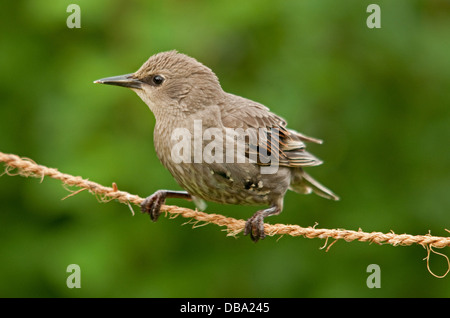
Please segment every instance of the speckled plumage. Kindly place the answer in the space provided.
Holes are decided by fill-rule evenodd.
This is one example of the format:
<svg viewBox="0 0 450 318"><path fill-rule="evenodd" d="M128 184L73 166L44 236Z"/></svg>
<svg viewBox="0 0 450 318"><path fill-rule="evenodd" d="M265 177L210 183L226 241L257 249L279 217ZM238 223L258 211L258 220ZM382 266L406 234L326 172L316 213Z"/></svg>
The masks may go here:
<svg viewBox="0 0 450 318"><path fill-rule="evenodd" d="M249 234L254 241L265 237L263 223L265 216L282 212L284 194L288 189L305 194L313 192L328 199L338 200L337 196L304 172L303 167L320 165L321 161L305 150L305 142L321 143L319 139L312 138L287 128L285 120L271 112L264 105L223 91L215 74L207 67L192 58L174 51L155 54L135 73L122 76L103 79L95 82L128 87L135 91L154 113L156 120L154 135L154 143L157 156L187 193L160 190L148 198L142 205L143 211L148 212L155 221L159 214L160 205L164 203L166 198L179 197L194 200L197 204L203 200L229 204L252 205L270 205L268 209L257 211L247 222L244 234ZM201 119L201 135L210 127L221 133L223 144L228 140L227 129L240 129L252 132L263 131L267 138L265 143L246 140L244 159L234 152L232 162L225 161L225 151L217 156L223 155L224 160L195 162L193 150L189 162L174 162L172 150L179 140L173 137L174 128L184 129L185 135L196 136L194 125ZM261 173L261 167L269 165L265 162L248 160L252 153L259 153L262 148L270 154L276 154L278 168L275 173ZM203 151L213 139L200 141ZM194 140L191 140L190 149L195 149Z"/></svg>

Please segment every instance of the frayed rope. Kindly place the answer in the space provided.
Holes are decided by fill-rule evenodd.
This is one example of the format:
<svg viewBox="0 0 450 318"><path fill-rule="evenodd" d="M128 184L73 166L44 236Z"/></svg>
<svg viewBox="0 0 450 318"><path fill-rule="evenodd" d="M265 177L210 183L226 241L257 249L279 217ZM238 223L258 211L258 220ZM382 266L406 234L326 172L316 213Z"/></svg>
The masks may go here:
<svg viewBox="0 0 450 318"><path fill-rule="evenodd" d="M357 231L341 229L317 229L315 225L311 227L301 227L297 225L271 224L264 224L265 232L268 236L282 235L301 236L310 239L314 238L327 239L322 249L326 247L326 252L338 240L366 242L380 244L389 244L395 246L409 246L417 243L427 249L427 268L434 277L444 278L450 271L450 261L446 255L434 251L433 248L442 248L450 246L450 237L440 237L429 234L423 235L397 234L393 232L388 233L374 232L364 232L360 229ZM0 176L4 174L12 176L16 175L40 178L42 183L45 176L62 181L65 186L79 186L79 190L73 191L63 199L76 195L82 191L87 190L98 197L101 202L108 202L112 200L116 200L127 205L135 215L130 203L140 206L144 199L124 191L120 191L115 183L109 188L78 176L74 176L60 172L56 169L37 164L29 158L22 158L13 154L0 153L0 162L5 162L5 170ZM176 206L163 205L160 211L170 214L171 218L180 215L185 218L197 220L192 222L188 221L194 228L211 223L222 227L226 227L227 235L235 237L244 230L245 220L228 217L218 214L207 213ZM430 270L429 261L431 252L444 257L448 264L448 270L442 275L436 275ZM328 238L336 240L328 245Z"/></svg>

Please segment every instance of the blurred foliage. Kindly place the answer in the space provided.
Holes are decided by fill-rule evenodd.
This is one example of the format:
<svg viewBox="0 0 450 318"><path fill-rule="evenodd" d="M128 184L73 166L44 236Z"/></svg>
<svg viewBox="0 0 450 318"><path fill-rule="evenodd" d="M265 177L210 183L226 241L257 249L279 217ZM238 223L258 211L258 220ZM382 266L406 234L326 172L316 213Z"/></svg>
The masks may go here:
<svg viewBox="0 0 450 318"><path fill-rule="evenodd" d="M81 29L68 29L66 7L73 1L3 1L0 5L0 151L28 157L39 163L107 185L116 182L120 189L145 196L160 188L180 189L154 155L152 133L155 119L144 103L129 90L92 84L94 79L133 72L152 54L172 48L197 58L216 72L225 90L263 103L289 121L289 127L325 140L323 145L309 145L310 150L325 161L325 165L307 170L343 198L337 204L315 196L286 195L284 213L266 220L271 223L288 223L320 227L389 232L448 236L450 213L450 92L450 2L427 0L377 1L381 8L381 29L369 29L366 25L368 0L249 1L75 1L81 8ZM86 191L62 201L68 193L58 181L5 176L0 177L0 297L40 297L450 297L450 276L439 280L428 273L425 262L426 250L420 246L408 247L379 246L374 244L337 242L327 253L319 249L325 241L289 237L269 238L254 245L248 237L230 238L214 224L194 229L183 220L162 218L156 224L140 213L132 217L127 206L114 202L100 203ZM210 204L206 210L246 219L256 208ZM66 288L66 267L73 262L81 267L81 289ZM381 289L366 288L367 266L374 263L381 266ZM430 266L439 275L447 270L444 258L432 254ZM192 207L191 203L172 199L169 203Z"/></svg>

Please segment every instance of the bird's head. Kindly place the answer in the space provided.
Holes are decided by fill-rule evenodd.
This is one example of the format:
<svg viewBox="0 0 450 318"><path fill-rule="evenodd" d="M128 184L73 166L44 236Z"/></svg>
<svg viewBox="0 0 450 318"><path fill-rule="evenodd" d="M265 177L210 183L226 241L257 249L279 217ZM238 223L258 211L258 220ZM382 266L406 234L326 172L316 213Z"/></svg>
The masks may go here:
<svg viewBox="0 0 450 318"><path fill-rule="evenodd" d="M149 107L156 116L160 114L164 115L169 113L176 114L180 112L193 113L210 105L217 105L217 101L221 98L224 93L221 87L217 77L210 69L193 58L175 51L169 51L156 54L150 57L135 73L105 78L94 81L94 83L106 84L127 87L136 92L139 96Z"/></svg>

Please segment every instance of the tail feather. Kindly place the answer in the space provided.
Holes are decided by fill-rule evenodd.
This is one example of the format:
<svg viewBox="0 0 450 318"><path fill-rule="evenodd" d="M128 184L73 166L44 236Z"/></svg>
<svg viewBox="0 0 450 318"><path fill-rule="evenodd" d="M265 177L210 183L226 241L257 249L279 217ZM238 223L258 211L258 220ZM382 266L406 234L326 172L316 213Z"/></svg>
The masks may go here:
<svg viewBox="0 0 450 318"><path fill-rule="evenodd" d="M330 190L321 184L308 174L303 170L303 169L299 168L294 170L292 175L290 189L298 193L307 194L313 192L318 195L328 199L335 200L336 202L340 198Z"/></svg>

